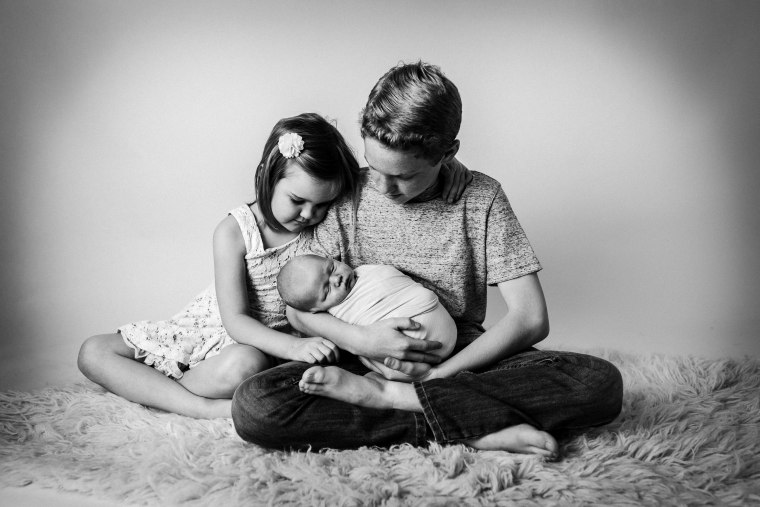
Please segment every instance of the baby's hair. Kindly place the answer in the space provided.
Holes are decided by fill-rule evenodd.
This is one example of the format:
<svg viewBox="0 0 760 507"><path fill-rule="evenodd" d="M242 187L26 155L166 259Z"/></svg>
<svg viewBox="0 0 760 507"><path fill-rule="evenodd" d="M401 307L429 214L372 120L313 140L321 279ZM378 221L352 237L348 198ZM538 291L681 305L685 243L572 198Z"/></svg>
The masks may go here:
<svg viewBox="0 0 760 507"><path fill-rule="evenodd" d="M298 282L299 274L298 268L299 260L307 256L298 256L289 260L281 269L277 276L276 282L278 291L285 304L297 310L304 311L309 311L312 301L310 301L309 295L305 294L301 286Z"/></svg>
<svg viewBox="0 0 760 507"><path fill-rule="evenodd" d="M275 218L271 209L271 201L275 186L285 175L289 162L298 164L307 174L320 180L333 182L338 192L338 197L355 194L359 181L360 169L352 151L336 127L316 113L305 113L300 115L279 120L272 130L265 144L261 160L257 168L255 178L256 200L268 226L279 232L288 232ZM281 154L278 147L279 137L286 133L297 133L303 140L304 148L296 158L287 159Z"/></svg>
<svg viewBox="0 0 760 507"><path fill-rule="evenodd" d="M457 88L443 73L439 67L419 61L411 64L401 64L391 69L378 80L371 92L361 117L361 133L363 138L370 137L391 148L405 150L416 150L424 158L434 163L438 163L455 141L461 124L462 108L461 99Z"/></svg>

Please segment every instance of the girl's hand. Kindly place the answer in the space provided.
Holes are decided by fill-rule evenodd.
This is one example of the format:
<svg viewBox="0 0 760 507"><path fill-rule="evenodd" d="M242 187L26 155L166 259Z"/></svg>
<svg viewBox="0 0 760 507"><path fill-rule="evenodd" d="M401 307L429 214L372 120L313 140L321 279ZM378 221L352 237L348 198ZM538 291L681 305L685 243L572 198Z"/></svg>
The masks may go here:
<svg viewBox="0 0 760 507"><path fill-rule="evenodd" d="M356 354L380 361L391 358L406 362L422 363L421 369L425 369L430 366L424 363L436 364L441 361L440 357L428 352L440 348L442 344L436 341L411 338L403 333L404 330L418 330L420 324L409 318L390 318L384 319L362 328L361 350L354 351Z"/></svg>
<svg viewBox="0 0 760 507"><path fill-rule="evenodd" d="M454 157L451 161L446 163L441 166L441 173L443 180L442 198L450 204L459 200L463 192L467 186L472 180L473 176L470 170Z"/></svg>
<svg viewBox="0 0 760 507"><path fill-rule="evenodd" d="M306 338L296 338L291 346L289 350L288 359L295 361L300 361L312 364L321 363L331 363L336 362L339 358L338 348L335 344L328 340L320 337L310 337Z"/></svg>

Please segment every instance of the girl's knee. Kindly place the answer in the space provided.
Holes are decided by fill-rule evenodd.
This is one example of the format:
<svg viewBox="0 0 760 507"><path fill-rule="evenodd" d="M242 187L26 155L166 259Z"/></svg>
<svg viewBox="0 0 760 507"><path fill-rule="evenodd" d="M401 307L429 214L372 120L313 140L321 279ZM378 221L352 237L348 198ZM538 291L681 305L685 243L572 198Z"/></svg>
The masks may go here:
<svg viewBox="0 0 760 507"><path fill-rule="evenodd" d="M77 361L78 369L84 374L89 377L89 374L94 366L98 364L105 353L105 342L104 335L96 335L90 337L84 341L80 348Z"/></svg>
<svg viewBox="0 0 760 507"><path fill-rule="evenodd" d="M85 340L81 346L78 354L77 363L79 370L90 379L92 371L110 357L118 355L128 357L132 357L132 351L124 344L120 334L109 334L92 336Z"/></svg>
<svg viewBox="0 0 760 507"><path fill-rule="evenodd" d="M231 392L244 381L250 377L270 367L270 360L268 356L259 350L253 347L245 345L233 345L229 348L235 347L226 354L221 370L223 377L223 381L230 386Z"/></svg>

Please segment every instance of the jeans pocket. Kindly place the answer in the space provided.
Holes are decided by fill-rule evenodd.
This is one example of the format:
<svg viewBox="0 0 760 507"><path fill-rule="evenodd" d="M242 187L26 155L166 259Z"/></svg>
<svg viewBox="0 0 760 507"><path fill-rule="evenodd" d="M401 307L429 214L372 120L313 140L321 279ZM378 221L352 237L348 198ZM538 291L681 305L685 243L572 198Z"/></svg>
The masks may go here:
<svg viewBox="0 0 760 507"><path fill-rule="evenodd" d="M539 366L547 366L555 363L561 360L561 357L557 354L549 352L539 351L528 351L503 360L496 364L493 369L498 370L505 370Z"/></svg>

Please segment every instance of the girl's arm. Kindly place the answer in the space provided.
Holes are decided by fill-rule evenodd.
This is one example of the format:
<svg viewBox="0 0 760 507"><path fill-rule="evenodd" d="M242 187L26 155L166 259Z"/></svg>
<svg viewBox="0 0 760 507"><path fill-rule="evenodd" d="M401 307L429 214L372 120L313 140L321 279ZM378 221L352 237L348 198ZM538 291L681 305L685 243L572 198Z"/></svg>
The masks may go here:
<svg viewBox="0 0 760 507"><path fill-rule="evenodd" d="M475 370L494 363L532 346L545 338L549 332L548 312L540 282L536 273L497 284L507 307L507 314L462 351L429 370L426 374L418 377L422 380L449 377L466 370ZM389 359L385 366L407 373L408 366Z"/></svg>
<svg viewBox="0 0 760 507"><path fill-rule="evenodd" d="M285 359L308 362L337 361L337 347L328 340L321 338L300 338L270 329L249 315L248 311L247 272L245 258L246 253L245 244L236 219L232 216L227 216L217 227L214 233L213 243L215 284L218 304L223 325L231 337L239 343L250 345L270 355Z"/></svg>
<svg viewBox="0 0 760 507"><path fill-rule="evenodd" d="M462 194L473 178L471 171L455 157L441 165L441 176L443 180L442 194L442 198L449 203L456 202L461 198Z"/></svg>

